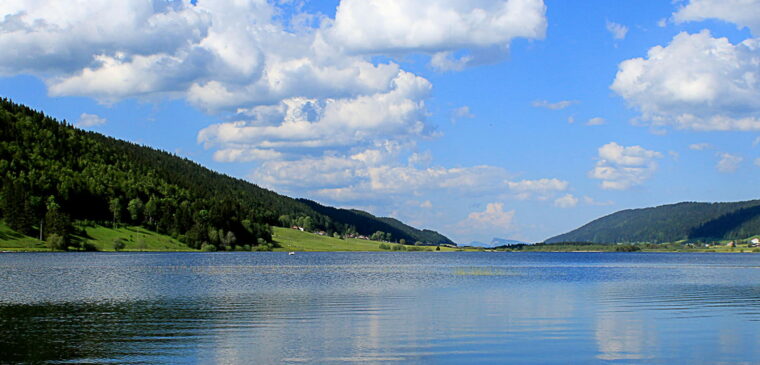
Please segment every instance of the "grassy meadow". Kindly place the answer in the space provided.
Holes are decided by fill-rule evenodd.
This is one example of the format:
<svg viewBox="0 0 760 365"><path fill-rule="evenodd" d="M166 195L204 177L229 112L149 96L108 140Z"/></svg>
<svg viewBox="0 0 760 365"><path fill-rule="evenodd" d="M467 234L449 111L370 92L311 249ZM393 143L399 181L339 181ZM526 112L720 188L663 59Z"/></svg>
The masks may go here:
<svg viewBox="0 0 760 365"><path fill-rule="evenodd" d="M322 236L315 234L287 228L277 227L273 227L274 230L273 239L282 248L276 248L275 251L300 251L304 252L309 251L391 251L380 248L381 242L351 238L343 239L326 236ZM406 250L414 250L417 246L406 245ZM454 249L445 247L441 247L441 251L454 251ZM435 250L435 247L426 247L418 246L421 248ZM387 244L392 246L394 244Z"/></svg>
<svg viewBox="0 0 760 365"><path fill-rule="evenodd" d="M74 246L80 246L83 241L98 251L115 251L113 242L119 238L124 244L124 248L120 251L196 251L171 237L147 230L141 227L125 226L115 228L95 225L83 227L85 234L74 236L70 246L70 250L76 250ZM0 250L7 251L50 251L45 242L41 241L34 237L24 235L10 229L4 222L0 221Z"/></svg>

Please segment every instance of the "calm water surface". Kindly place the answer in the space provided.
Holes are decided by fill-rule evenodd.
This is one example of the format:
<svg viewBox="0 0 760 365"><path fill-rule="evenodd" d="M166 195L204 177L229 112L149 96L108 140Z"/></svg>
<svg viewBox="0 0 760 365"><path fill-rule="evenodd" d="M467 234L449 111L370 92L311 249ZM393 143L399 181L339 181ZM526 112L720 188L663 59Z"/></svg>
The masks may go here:
<svg viewBox="0 0 760 365"><path fill-rule="evenodd" d="M53 363L458 363L760 363L760 254L547 253L299 253L291 257L284 253L33 253L0 254L0 363L48 362Z"/></svg>

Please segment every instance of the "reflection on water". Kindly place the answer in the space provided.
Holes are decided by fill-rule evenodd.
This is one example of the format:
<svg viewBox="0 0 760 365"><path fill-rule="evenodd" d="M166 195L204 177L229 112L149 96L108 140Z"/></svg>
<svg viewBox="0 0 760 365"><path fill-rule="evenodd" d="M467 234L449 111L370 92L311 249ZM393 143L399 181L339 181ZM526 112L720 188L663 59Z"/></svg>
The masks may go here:
<svg viewBox="0 0 760 365"><path fill-rule="evenodd" d="M251 363L353 363L357 362L440 363L671 363L760 362L760 336L756 331L760 314L760 255L680 254L339 253L300 253L294 256L277 253L59 254L1 254L0 264L0 361L12 362Z"/></svg>

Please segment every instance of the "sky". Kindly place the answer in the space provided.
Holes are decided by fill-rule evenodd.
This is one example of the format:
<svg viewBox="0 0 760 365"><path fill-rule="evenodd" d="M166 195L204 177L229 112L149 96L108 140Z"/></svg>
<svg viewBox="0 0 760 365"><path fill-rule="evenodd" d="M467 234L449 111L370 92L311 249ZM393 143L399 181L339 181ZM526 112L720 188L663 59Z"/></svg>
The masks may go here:
<svg viewBox="0 0 760 365"><path fill-rule="evenodd" d="M233 1L111 0L3 0L0 11L0 94L82 128L172 152L211 168L287 195L397 218L416 227L434 229L461 243L507 238L537 243L615 211L688 201L734 201L760 198L760 0L588 1L545 0L237 0Z"/></svg>

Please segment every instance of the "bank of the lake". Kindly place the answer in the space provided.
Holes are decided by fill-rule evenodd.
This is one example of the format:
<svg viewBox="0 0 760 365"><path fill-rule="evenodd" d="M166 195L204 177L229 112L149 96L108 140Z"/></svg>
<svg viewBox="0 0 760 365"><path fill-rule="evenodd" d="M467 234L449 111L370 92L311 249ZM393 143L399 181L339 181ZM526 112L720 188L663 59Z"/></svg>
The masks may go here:
<svg viewBox="0 0 760 365"><path fill-rule="evenodd" d="M709 247L697 246L686 246L680 243L652 245L648 244L631 245L599 244L590 245L552 244L522 245L518 247L496 249L476 247L418 246L353 238L340 238L283 227L273 227L273 242L267 250L277 251L318 252L342 252L427 251L452 252L456 251L475 252L487 251L502 252L608 252L631 251L654 252L710 252L741 253L760 252L759 248L741 244L736 247L728 247L724 241ZM172 237L154 232L138 226L126 226L108 227L100 225L82 225L83 234L74 236L74 242L70 249L74 251L88 249L101 252L116 251L114 242L119 241L124 245L117 251L126 252L198 252ZM0 220L0 251L47 252L52 251L45 242L33 237L20 234L11 229ZM238 251L244 247L238 246Z"/></svg>
<svg viewBox="0 0 760 365"><path fill-rule="evenodd" d="M74 236L70 249L74 251L86 249L103 252L116 251L114 244L117 240L124 245L117 251L126 252L198 252L172 237L154 232L141 227L129 226L108 227L99 225L80 226L83 234ZM401 245L397 243L388 243L356 238L339 238L282 227L273 227L273 243L267 246L267 250L279 251L324 252L344 252L357 251L370 252L395 251L454 251L455 249L448 247ZM34 252L51 250L45 242L30 236L26 236L12 230L0 220L0 251L19 251ZM244 249L241 244L237 249Z"/></svg>

